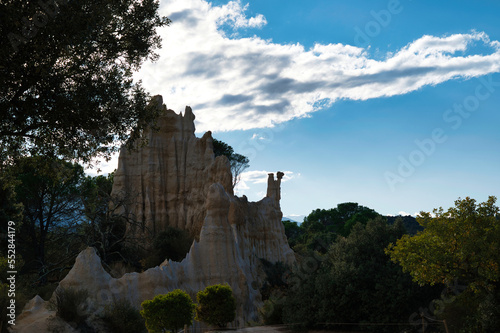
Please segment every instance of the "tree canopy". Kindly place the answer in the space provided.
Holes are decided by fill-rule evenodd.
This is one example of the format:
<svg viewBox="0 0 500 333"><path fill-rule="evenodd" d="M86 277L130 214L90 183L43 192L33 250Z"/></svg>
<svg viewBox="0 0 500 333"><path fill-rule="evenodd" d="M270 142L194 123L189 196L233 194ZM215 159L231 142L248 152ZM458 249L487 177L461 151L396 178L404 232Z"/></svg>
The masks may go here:
<svg viewBox="0 0 500 333"><path fill-rule="evenodd" d="M140 312L146 321L146 326L149 332L156 333L171 331L176 332L185 325L190 325L192 324L195 306L187 293L179 289L173 291L166 294L161 294L156 296L151 300L146 300L141 304L142 308Z"/></svg>
<svg viewBox="0 0 500 333"><path fill-rule="evenodd" d="M349 234L351 229L355 223L361 222L362 223L366 223L370 220L380 216L376 211L367 207L351 202L338 204L336 208L326 210L324 209L317 209L311 212L304 220L304 228L311 228L319 230L324 230L337 233L345 236Z"/></svg>
<svg viewBox="0 0 500 333"><path fill-rule="evenodd" d="M415 281L422 285L444 283L453 291L452 303L439 301L434 313L448 322L451 329L458 332L499 332L500 325L500 216L495 197L490 196L487 201L479 204L473 198L457 199L454 206L445 211L441 208L434 210L432 214L428 212L421 212L417 220L425 229L412 236L406 235L389 246L386 251L394 262L399 263L405 272L409 272ZM461 290L456 289L457 284L462 285Z"/></svg>
<svg viewBox="0 0 500 333"><path fill-rule="evenodd" d="M133 70L137 70L146 59L155 59L154 49L160 47L160 38L155 29L169 24L169 18L159 16L157 12L159 4L158 0L123 0L79 1L57 0L34 1L9 0L0 2L0 56L3 60L0 69L0 157L4 162L20 155L39 154L63 157L67 160L77 160L88 162L95 156L109 157L125 141L130 145L139 138L143 129L158 117L158 109L149 105L149 97L139 83L134 83L132 79Z"/></svg>
<svg viewBox="0 0 500 333"><path fill-rule="evenodd" d="M366 223L358 223L354 225L350 234L346 237L339 237L331 245L325 255L316 254L303 258L294 270L294 274L288 274L289 288L283 301L283 319L285 323L296 324L307 327L314 327L319 323L390 323L406 321L411 313L423 304L427 304L437 293L431 288L422 288L412 281L410 276L402 271L401 267L391 262L384 252L385 247L392 241L396 241L405 231L400 220L393 225L389 225L381 216ZM378 332L385 332L388 327L363 327Z"/></svg>
<svg viewBox="0 0 500 333"><path fill-rule="evenodd" d="M491 195L486 202L477 204L475 199L468 198L455 200L455 206L445 211L441 208L433 210L433 214L426 212L421 212L417 220L424 227L423 231L414 236L405 235L394 244L388 247L387 252L393 261L399 263L403 269L411 274L414 280L422 284L431 284L441 283L450 284L458 278L462 283L467 283L472 289L487 288L491 283L500 281L500 236L499 207L495 205L496 198Z"/></svg>
<svg viewBox="0 0 500 333"><path fill-rule="evenodd" d="M222 328L227 326L227 324L235 319L236 312L236 301L233 295L232 288L228 285L220 285L212 285L197 293L198 306L196 308L196 320L202 321L210 325L214 325Z"/></svg>

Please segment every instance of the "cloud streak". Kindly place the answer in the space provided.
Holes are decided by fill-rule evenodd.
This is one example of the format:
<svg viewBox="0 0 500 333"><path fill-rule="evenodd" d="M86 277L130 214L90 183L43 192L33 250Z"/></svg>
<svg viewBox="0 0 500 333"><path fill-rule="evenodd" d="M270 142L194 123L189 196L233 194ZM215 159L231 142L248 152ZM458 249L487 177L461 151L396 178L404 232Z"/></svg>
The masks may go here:
<svg viewBox="0 0 500 333"><path fill-rule="evenodd" d="M239 182L235 188L235 192L239 195L241 195L243 190L249 190L251 185L258 184L266 184L267 182L269 173L277 174L273 172L262 170L254 170L252 171L247 171L242 173L241 177ZM291 171L284 171L284 175L281 182L286 182L301 175L297 174Z"/></svg>
<svg viewBox="0 0 500 333"><path fill-rule="evenodd" d="M185 105L190 105L197 115L197 131L216 130L223 131L269 127L295 118L306 117L318 110L329 106L341 99L363 100L406 94L429 85L435 85L452 79L476 77L500 71L500 42L490 40L486 33L473 31L469 33L446 36L423 36L381 60L371 59L366 49L348 45L339 44L317 45L307 50L301 44L283 45L257 37L247 38L238 37L238 30L263 27L268 21L260 14L250 18L246 14L247 7L236 0L222 6L214 6L202 0L165 0L160 12L173 20L172 25L159 31L163 39L159 62L145 64L135 78L142 79L145 87L154 94L162 94L169 107L181 111ZM487 54L470 54L475 44L489 50Z"/></svg>

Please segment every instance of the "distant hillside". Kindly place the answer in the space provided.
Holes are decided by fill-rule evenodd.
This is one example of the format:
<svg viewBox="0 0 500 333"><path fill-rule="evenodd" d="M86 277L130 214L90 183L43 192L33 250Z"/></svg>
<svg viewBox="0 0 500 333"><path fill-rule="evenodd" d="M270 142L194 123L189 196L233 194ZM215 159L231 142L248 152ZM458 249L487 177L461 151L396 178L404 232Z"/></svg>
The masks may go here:
<svg viewBox="0 0 500 333"><path fill-rule="evenodd" d="M305 217L306 216L295 216L292 218L285 216L283 216L282 221L286 221L295 222L299 224L302 223Z"/></svg>
<svg viewBox="0 0 500 333"><path fill-rule="evenodd" d="M409 234L413 235L417 233L418 231L422 231L423 227L422 226L418 224L415 217L409 215L407 216L386 216L388 224L389 224L393 225L397 218L402 218L403 220L403 224Z"/></svg>
<svg viewBox="0 0 500 333"><path fill-rule="evenodd" d="M397 215L399 216L383 216L388 219L387 220L388 224L392 225L398 217L403 219L403 224L405 228L409 234L414 235L419 231L423 231L423 227L418 224L415 217L409 215L405 216ZM285 216L283 216L282 221L288 221L297 223L299 226L303 221L305 216L294 217L293 219L289 217Z"/></svg>

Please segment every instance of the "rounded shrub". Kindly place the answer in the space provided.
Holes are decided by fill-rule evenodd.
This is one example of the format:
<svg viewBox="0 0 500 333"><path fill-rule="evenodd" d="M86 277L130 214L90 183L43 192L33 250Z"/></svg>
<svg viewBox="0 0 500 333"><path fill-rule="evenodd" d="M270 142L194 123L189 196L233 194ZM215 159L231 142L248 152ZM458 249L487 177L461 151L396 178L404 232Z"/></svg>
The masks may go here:
<svg viewBox="0 0 500 333"><path fill-rule="evenodd" d="M139 312L145 320L146 327L149 332L165 332L169 330L175 333L179 329L186 325L192 325L195 306L189 295L185 292L179 289L173 291L166 294L161 294L156 296L151 300L146 300L141 305L143 309Z"/></svg>
<svg viewBox="0 0 500 333"><path fill-rule="evenodd" d="M227 285L216 284L218 285L207 286L204 290L197 293L197 299L198 305L196 308L196 320L204 322L210 325L217 326L220 328L226 327L228 323L234 321L236 314L236 302L231 287Z"/></svg>

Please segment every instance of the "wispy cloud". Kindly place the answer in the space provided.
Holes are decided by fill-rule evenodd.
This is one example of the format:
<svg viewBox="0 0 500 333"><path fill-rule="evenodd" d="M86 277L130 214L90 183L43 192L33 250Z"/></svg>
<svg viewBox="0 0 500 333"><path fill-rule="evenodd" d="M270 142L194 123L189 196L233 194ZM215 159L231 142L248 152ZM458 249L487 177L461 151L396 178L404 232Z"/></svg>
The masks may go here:
<svg viewBox="0 0 500 333"><path fill-rule="evenodd" d="M263 184L267 183L269 173L273 173L276 174L276 172L267 171L263 170L254 170L252 171L247 171L242 173L240 180L235 189L236 194L241 195L244 190L249 190L251 185L258 184ZM290 171L284 171L284 175L281 182L285 182L297 177L301 175Z"/></svg>
<svg viewBox="0 0 500 333"><path fill-rule="evenodd" d="M363 100L405 94L427 85L435 85L452 79L474 77L500 71L500 45L498 41L490 41L486 33L473 31L468 33L445 36L424 36L379 60L371 59L366 49L349 45L337 44L317 44L309 50L300 44L284 45L257 37L241 38L237 35L238 29L260 28L267 23L262 14L251 17L246 16L247 7L238 0L221 6L214 6L203 0L165 0L160 11L173 20L171 26L160 30L163 40L163 47L160 51L160 60L153 64L145 64L137 76L149 91L155 94L162 94L169 107L181 111L186 104L192 106L197 117L197 127L198 131L247 129L268 127L299 117L304 117L341 99ZM489 50L486 54L473 54L473 45L479 45ZM230 36L223 31L235 31Z"/></svg>

